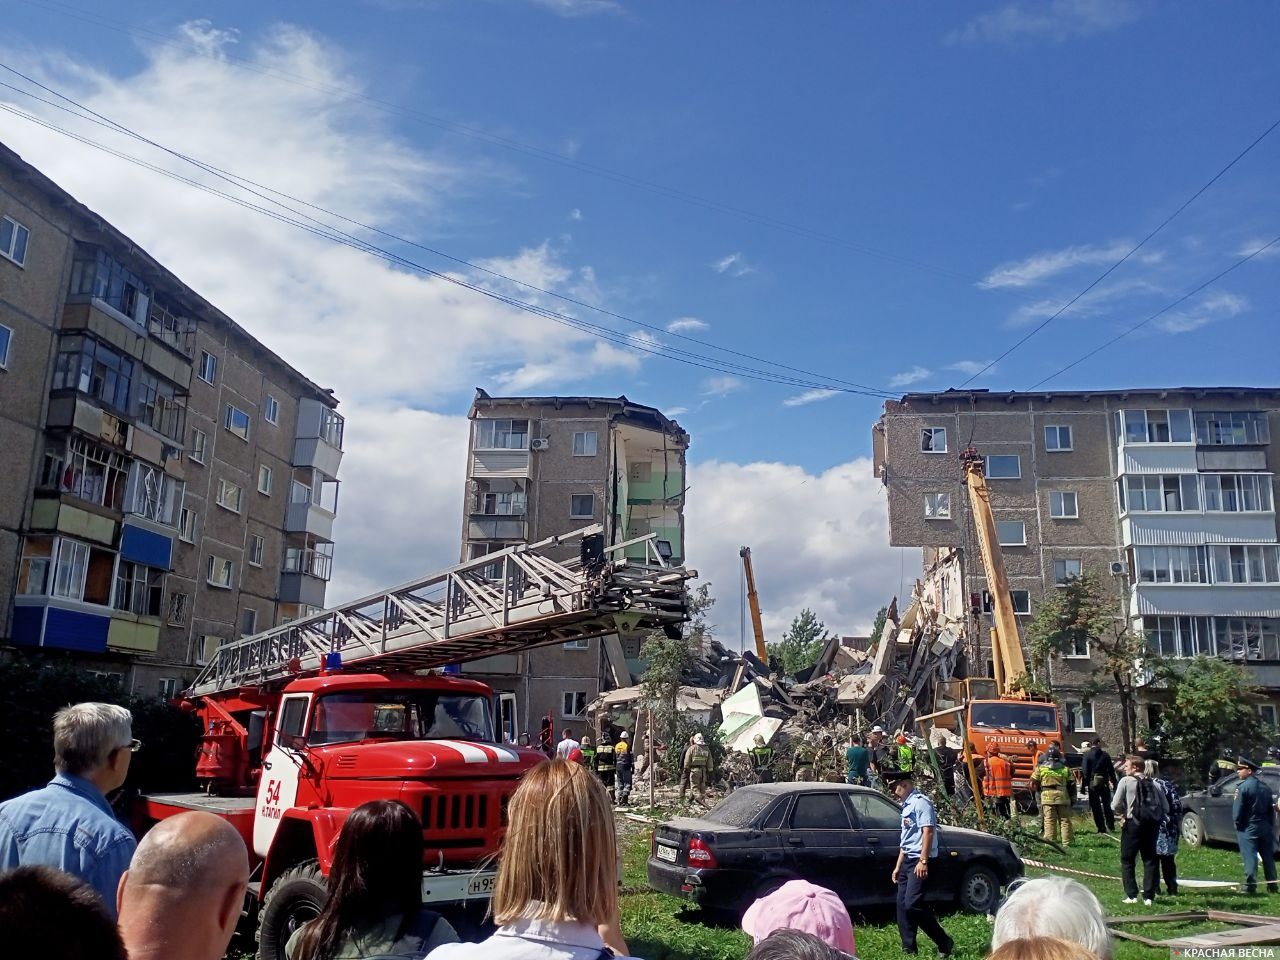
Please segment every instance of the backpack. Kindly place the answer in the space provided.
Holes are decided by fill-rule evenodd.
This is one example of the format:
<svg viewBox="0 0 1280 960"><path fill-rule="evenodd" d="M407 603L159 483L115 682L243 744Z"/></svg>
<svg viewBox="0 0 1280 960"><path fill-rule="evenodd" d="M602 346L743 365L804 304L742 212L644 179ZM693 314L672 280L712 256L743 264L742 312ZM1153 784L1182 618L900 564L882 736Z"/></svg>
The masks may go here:
<svg viewBox="0 0 1280 960"><path fill-rule="evenodd" d="M1157 792L1158 787L1152 780L1146 777L1137 777L1135 781L1135 796L1133 804L1133 814L1136 821L1141 824L1147 823L1158 824L1162 820L1164 815Z"/></svg>

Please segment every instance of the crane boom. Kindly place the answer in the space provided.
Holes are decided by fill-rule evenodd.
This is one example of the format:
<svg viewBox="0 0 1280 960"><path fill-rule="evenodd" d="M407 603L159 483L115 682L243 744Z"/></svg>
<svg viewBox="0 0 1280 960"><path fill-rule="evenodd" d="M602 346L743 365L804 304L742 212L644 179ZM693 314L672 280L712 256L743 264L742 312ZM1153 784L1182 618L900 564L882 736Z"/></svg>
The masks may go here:
<svg viewBox="0 0 1280 960"><path fill-rule="evenodd" d="M656 534L604 547L601 525L595 525L536 544L518 544L388 590L222 645L194 681L188 695L200 697L243 686L269 684L320 670L334 663L373 672L421 670L549 644L610 634L620 629L671 627L688 619L685 582L698 573L666 562L655 549ZM580 559L558 562L540 551L580 543ZM643 543L648 557L643 562L625 558L624 549Z"/></svg>
<svg viewBox="0 0 1280 960"><path fill-rule="evenodd" d="M990 501L990 491L986 481L983 458L973 450L966 450L961 455L968 494L978 538L980 551L993 609L992 649L995 678L1001 696L1013 695L1012 682L1027 672L1018 625Z"/></svg>
<svg viewBox="0 0 1280 960"><path fill-rule="evenodd" d="M750 548L743 545L740 549L747 589L747 596L751 616L757 656L761 661L767 664L768 659L758 595L756 589Z"/></svg>

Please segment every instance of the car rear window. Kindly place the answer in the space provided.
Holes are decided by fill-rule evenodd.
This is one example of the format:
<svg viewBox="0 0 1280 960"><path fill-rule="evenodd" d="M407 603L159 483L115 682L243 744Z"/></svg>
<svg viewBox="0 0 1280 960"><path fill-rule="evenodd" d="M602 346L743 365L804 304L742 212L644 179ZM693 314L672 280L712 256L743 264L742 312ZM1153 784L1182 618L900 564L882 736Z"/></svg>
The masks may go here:
<svg viewBox="0 0 1280 960"><path fill-rule="evenodd" d="M753 823L761 812L775 799L770 793L740 787L704 815L704 819L714 822L736 827L744 827Z"/></svg>

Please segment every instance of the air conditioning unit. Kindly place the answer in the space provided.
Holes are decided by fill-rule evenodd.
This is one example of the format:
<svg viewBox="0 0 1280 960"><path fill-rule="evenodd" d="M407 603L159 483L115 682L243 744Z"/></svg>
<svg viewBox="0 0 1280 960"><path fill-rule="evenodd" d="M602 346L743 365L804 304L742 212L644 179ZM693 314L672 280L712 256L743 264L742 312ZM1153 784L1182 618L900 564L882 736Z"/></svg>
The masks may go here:
<svg viewBox="0 0 1280 960"><path fill-rule="evenodd" d="M544 451L548 449L550 445L550 442L548 438L534 438L531 442L531 449L535 451Z"/></svg>
<svg viewBox="0 0 1280 960"><path fill-rule="evenodd" d="M1115 561L1110 563L1110 573L1114 576L1124 576L1127 572L1127 567L1125 563L1120 561Z"/></svg>

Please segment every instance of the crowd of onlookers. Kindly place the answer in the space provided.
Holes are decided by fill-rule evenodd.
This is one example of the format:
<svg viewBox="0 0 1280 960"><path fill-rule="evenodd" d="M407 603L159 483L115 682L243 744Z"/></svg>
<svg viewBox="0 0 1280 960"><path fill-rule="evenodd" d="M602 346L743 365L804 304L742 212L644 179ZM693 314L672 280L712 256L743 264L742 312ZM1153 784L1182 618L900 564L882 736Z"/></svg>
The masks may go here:
<svg viewBox="0 0 1280 960"><path fill-rule="evenodd" d="M121 707L89 703L61 709L54 720L55 776L47 786L0 805L0 948L6 955L107 960L216 960L224 954L241 914L249 875L249 856L243 838L226 820L205 812L190 811L159 822L138 841L113 815L105 796L123 784L132 754L142 746L132 738L130 714ZM318 916L293 932L284 948L288 960L430 957L434 960L597 960L630 955L620 927L616 827L607 786L590 768L567 757L551 759L526 773L512 798L491 908L496 931L480 943L461 943L451 923L422 903L423 836L420 821L410 808L395 800L374 800L353 809L338 835L328 879L328 897ZM1086 887L1067 878L1025 880L1012 888L994 917L991 960L1112 960L1112 941L1100 902ZM836 960L858 954L853 921L836 893L803 880L791 880L755 902L744 915L741 926L754 942L748 960ZM1151 762L1131 755L1110 808L1125 823L1138 823L1122 847L1126 893L1136 898L1134 867L1138 854L1145 860L1143 894L1150 902L1160 872L1171 893L1178 883L1162 820L1137 813L1147 803L1167 815L1178 798ZM920 828L926 831L910 865L929 860L930 819L926 810ZM899 773L895 791L907 806L915 795L907 773ZM937 941L944 956L954 946L944 933ZM1240 772L1246 779L1251 765L1241 760Z"/></svg>

